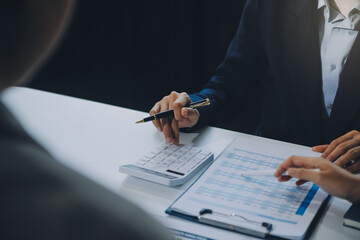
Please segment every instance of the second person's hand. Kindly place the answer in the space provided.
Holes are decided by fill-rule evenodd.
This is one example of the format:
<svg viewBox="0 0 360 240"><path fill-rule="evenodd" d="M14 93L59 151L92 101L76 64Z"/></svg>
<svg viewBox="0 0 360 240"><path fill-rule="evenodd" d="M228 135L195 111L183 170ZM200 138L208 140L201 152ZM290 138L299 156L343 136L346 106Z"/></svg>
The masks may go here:
<svg viewBox="0 0 360 240"><path fill-rule="evenodd" d="M321 157L326 159L332 162L335 162L335 165L339 166L344 168L350 172L354 172L360 170L360 161L356 161L360 159L360 133L354 130L338 138L333 141L328 145L322 145L313 147L313 151L319 152L323 153Z"/></svg>
<svg viewBox="0 0 360 240"><path fill-rule="evenodd" d="M180 93L173 91L170 95L166 96L160 101L156 103L150 111L150 115L151 115L171 109L173 109L174 113L174 117L170 117L152 121L154 125L159 131L163 132L166 142L171 143L171 142L178 146L179 142L179 128L185 128L194 126L197 122L199 118L199 112L195 109L184 107L188 104L192 102L188 94L184 92Z"/></svg>
<svg viewBox="0 0 360 240"><path fill-rule="evenodd" d="M292 156L280 164L274 175L280 181L288 181L292 177L309 181L311 181L323 189L330 194L339 197L344 198L352 202L360 202L360 192L359 190L360 178L322 158L296 156ZM283 176L282 174L287 171L290 176ZM314 169L319 169L319 171L314 171Z"/></svg>

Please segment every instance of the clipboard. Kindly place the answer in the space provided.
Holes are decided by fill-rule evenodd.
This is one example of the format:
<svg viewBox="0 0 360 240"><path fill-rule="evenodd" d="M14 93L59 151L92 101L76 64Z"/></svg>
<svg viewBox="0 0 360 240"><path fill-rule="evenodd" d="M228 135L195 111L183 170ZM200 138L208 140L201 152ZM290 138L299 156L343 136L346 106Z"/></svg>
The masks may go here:
<svg viewBox="0 0 360 240"><path fill-rule="evenodd" d="M245 234L257 237L264 238L270 235L272 228L272 224L268 222L259 222L253 221L240 215L233 213L229 215L222 213L213 211L213 210L206 208L201 209L198 215L194 216L176 211L172 209L173 203L164 212L168 214L174 216L194 222L201 223L206 225ZM213 161L200 175L189 187L189 188L174 201L174 203L184 195L202 176L212 165L215 162ZM227 219L233 217L241 218L244 221L236 223L236 224L228 222Z"/></svg>
<svg viewBox="0 0 360 240"><path fill-rule="evenodd" d="M219 228L241 233L262 238L266 238L270 233L272 229L272 224L267 222L255 222L247 219L245 220L243 216L237 215L228 215L221 213L212 211L211 209L205 209L205 208L200 211L198 216L192 216L188 215L172 210L170 206L165 212L170 215L178 217L195 222L196 222ZM233 217L238 217L243 219L243 222L240 221L236 224L226 221L226 218L230 218Z"/></svg>
<svg viewBox="0 0 360 240"><path fill-rule="evenodd" d="M305 155L314 155L311 148L267 139L262 141L257 137L252 139L236 138L219 156L197 179L188 189L177 198L165 212L170 215L218 228L263 238L274 236L291 239L302 239L319 209L328 195L312 183L308 183L300 187L296 187L294 179L287 183L279 183L273 176L242 176L241 172L257 170L269 170L270 167L274 168L292 154Z"/></svg>

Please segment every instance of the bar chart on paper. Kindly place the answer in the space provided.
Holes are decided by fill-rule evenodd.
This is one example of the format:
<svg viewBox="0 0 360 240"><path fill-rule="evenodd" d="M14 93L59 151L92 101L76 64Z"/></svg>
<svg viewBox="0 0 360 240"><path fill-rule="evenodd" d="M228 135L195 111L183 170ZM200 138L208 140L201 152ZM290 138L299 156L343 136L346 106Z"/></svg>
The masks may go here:
<svg viewBox="0 0 360 240"><path fill-rule="evenodd" d="M306 230L319 207L327 195L315 185L311 183L307 183L299 187L295 185L295 180L283 183L278 182L276 178L272 176L241 176L242 172L258 170L275 170L281 162L291 155L295 153L303 155L314 155L308 148L292 145L283 145L280 143L276 145L266 146L257 146L257 144L250 141L246 142L242 140L236 139L218 158L212 165L184 195L172 205L172 208L184 213L196 216L199 212L204 207L229 215L234 214L243 216L254 221L264 221L272 223L274 227L272 233L273 235L295 239L300 238L305 234Z"/></svg>

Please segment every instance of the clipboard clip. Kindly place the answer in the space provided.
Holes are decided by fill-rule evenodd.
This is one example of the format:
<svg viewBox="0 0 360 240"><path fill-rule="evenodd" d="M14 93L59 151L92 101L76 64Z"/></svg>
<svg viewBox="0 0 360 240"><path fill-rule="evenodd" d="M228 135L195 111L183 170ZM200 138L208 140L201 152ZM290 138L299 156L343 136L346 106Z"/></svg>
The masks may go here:
<svg viewBox="0 0 360 240"><path fill-rule="evenodd" d="M240 215L235 213L227 214L222 213L213 211L213 210L205 208L199 211L198 221L209 225L234 231L244 233L246 234L263 238L267 237L272 229L272 224L267 222L259 222L251 220ZM232 218L240 220L240 219L246 224L241 224L239 220L239 224L227 223L217 218L216 216L224 218Z"/></svg>

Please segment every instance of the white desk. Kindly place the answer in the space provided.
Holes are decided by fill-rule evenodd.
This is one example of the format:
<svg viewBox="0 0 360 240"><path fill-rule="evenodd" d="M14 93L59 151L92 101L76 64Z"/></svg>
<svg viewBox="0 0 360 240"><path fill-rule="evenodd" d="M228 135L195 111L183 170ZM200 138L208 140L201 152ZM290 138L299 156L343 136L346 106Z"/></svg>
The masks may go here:
<svg viewBox="0 0 360 240"><path fill-rule="evenodd" d="M206 237L218 238L226 236L226 239L250 239L250 237L181 220L167 217L163 211L195 180L195 177L185 185L173 188L163 186L127 176L118 172L119 165L131 162L163 141L162 134L158 133L151 123L134 125L134 122L144 117L146 113L70 97L24 88L11 88L2 95L2 100L10 109L32 136L60 161L107 188L129 199L150 213L155 215L172 227L176 226L182 229L187 228L196 233L206 233ZM350 205L347 201L336 198L332 198L325 210L310 239L360 239L360 231L345 227L342 224L344 214ZM201 131L200 135L193 140L200 146L209 144L216 141L223 143L229 142L235 137L254 138L254 136L247 135L217 128L207 127Z"/></svg>

